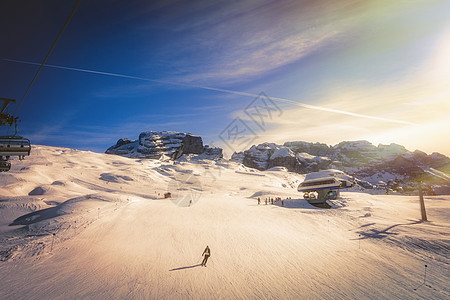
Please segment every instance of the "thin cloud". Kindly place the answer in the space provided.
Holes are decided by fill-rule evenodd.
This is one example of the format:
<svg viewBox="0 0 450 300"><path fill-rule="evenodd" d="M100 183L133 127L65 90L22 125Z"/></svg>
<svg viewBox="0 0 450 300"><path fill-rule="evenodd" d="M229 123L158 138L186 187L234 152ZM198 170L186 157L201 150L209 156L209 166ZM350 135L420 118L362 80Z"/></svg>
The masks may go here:
<svg viewBox="0 0 450 300"><path fill-rule="evenodd" d="M262 76L276 69L295 62L332 42L339 32L331 32L315 37L303 37L293 36L279 40L275 40L264 45L258 45L256 50L246 50L237 51L231 56L236 58L225 61L219 61L208 67L196 74L177 77L174 78L183 82L218 81L228 83L245 80L258 76Z"/></svg>
<svg viewBox="0 0 450 300"><path fill-rule="evenodd" d="M165 22L178 27L173 30L185 33L172 38L170 46L161 46L161 59L170 58L168 66L172 71L171 80L193 83L226 84L247 81L265 75L274 70L298 61L312 53L335 42L341 33L347 29L350 16L348 7L352 0L330 2L318 1L246 1L234 2L224 1L212 4L206 1L193 3L182 10L173 3L175 13L167 15ZM342 19L330 18L331 14L342 14Z"/></svg>
<svg viewBox="0 0 450 300"><path fill-rule="evenodd" d="M258 97L258 94L236 91L232 90L198 85L161 80L149 79L141 77L98 71L76 68L53 65L44 65L47 67L83 72L92 73L102 75L118 77L162 83L178 86L183 86L192 88L196 88L243 96L254 98ZM371 119L386 122L410 125L414 125L414 123L401 120L380 117L359 113L341 110L329 107L320 106L303 103L290 99L275 97L271 97L271 99L309 109L330 112L338 114L353 116L353 117ZM5 59L4 60L12 62L36 65L38 63L17 60Z"/></svg>

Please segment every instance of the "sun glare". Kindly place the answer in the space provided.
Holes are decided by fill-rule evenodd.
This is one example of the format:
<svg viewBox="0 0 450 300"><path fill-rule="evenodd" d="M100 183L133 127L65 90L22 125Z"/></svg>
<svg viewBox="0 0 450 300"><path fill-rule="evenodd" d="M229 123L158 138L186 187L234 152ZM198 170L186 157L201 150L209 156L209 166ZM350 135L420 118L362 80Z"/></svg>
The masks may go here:
<svg viewBox="0 0 450 300"><path fill-rule="evenodd" d="M432 56L430 57L431 61L432 69L431 71L433 76L436 81L450 83L450 28L444 32L444 33L435 47L435 50Z"/></svg>

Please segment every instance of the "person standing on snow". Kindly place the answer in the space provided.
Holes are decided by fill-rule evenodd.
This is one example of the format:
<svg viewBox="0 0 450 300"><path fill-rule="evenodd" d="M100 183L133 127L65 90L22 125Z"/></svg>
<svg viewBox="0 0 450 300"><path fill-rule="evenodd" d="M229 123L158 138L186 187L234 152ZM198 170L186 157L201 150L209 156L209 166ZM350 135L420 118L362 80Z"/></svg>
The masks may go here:
<svg viewBox="0 0 450 300"><path fill-rule="evenodd" d="M258 205L260 205L260 198L258 196L257 201L258 201Z"/></svg>
<svg viewBox="0 0 450 300"><path fill-rule="evenodd" d="M206 265L207 261L210 256L211 252L210 251L209 245L208 247L207 245L202 255L203 257L204 255L204 258L201 264L201 265L206 267Z"/></svg>

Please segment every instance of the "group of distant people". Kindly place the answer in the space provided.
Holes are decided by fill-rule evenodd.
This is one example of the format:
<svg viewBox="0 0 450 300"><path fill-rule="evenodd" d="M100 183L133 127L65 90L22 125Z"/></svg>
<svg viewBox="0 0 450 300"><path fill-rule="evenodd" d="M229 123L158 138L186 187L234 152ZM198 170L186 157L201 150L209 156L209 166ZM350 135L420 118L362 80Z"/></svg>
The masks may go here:
<svg viewBox="0 0 450 300"><path fill-rule="evenodd" d="M267 205L269 203L273 205L275 203L281 201L281 206L284 207L284 199L280 198L282 197L277 197L273 198L267 197L269 198L265 198L265 205ZM258 196L257 201L258 205L262 204L261 203L261 198L259 197ZM291 199L291 197L287 197L286 200L289 199Z"/></svg>

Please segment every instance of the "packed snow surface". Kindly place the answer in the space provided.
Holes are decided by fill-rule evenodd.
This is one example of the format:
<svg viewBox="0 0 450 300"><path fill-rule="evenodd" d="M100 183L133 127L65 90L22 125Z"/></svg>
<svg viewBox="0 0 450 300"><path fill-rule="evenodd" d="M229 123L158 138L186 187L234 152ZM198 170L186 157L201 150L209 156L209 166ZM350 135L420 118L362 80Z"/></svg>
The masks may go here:
<svg viewBox="0 0 450 300"><path fill-rule="evenodd" d="M23 161L14 160L11 172L0 174L0 299L296 299L450 299L449 196L425 197L429 222L421 222L418 196L375 195L353 192L342 192L332 209L319 209L308 204L295 189L305 176L274 168L266 172L244 167L239 163L220 160L203 160L193 154L178 161L139 160L62 148L35 146L30 157ZM207 244L212 251L206 267L200 267L202 253ZM273 204L265 204L266 197L284 199ZM166 192L171 192L172 198L163 198ZM424 284L425 264L427 273Z"/></svg>

